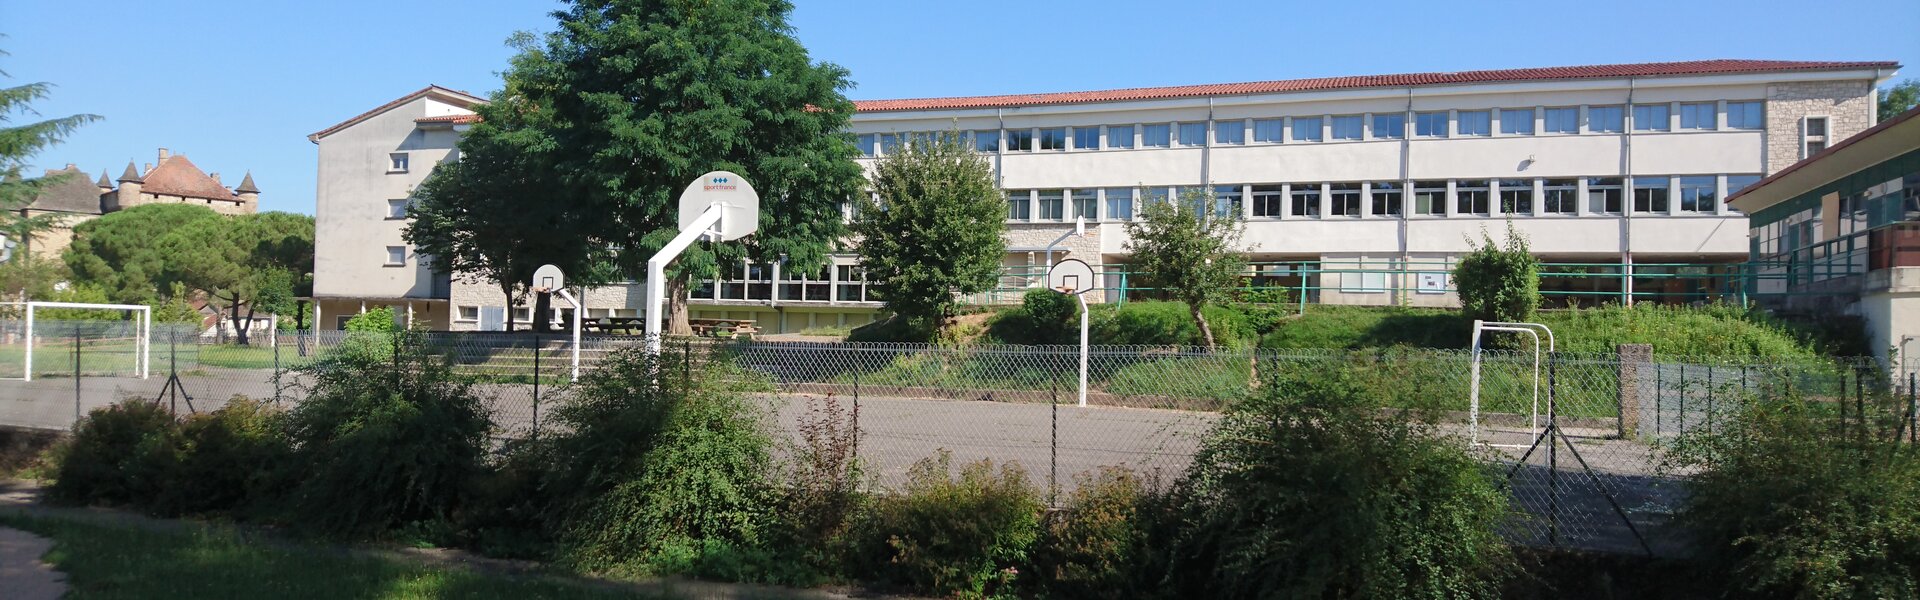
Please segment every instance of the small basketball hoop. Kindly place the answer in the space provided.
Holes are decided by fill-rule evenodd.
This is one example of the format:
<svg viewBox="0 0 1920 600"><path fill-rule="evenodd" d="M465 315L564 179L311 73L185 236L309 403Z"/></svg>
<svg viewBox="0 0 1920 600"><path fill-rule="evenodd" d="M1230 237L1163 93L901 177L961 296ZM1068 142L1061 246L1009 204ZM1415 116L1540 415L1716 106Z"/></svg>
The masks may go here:
<svg viewBox="0 0 1920 600"><path fill-rule="evenodd" d="M1066 259L1052 266L1049 270L1047 278L1047 287L1061 293L1073 295L1082 294L1094 288L1094 273L1090 265L1078 259Z"/></svg>
<svg viewBox="0 0 1920 600"><path fill-rule="evenodd" d="M554 265L548 264L540 267L536 270L530 282L530 289L537 293L548 293L564 288L564 275L561 269Z"/></svg>

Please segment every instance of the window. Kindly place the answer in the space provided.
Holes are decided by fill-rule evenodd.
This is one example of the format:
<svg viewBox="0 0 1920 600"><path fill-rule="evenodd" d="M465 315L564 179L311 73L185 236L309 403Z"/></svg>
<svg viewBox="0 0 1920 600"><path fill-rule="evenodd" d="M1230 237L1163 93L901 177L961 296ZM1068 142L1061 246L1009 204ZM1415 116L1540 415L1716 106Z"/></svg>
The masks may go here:
<svg viewBox="0 0 1920 600"><path fill-rule="evenodd" d="M1373 182L1371 186L1371 211L1374 216L1398 216L1402 214L1402 207L1404 192L1399 182Z"/></svg>
<svg viewBox="0 0 1920 600"><path fill-rule="evenodd" d="M1827 135L1827 119L1824 117L1807 117L1805 123L1805 135L1812 137L1823 137Z"/></svg>
<svg viewBox="0 0 1920 600"><path fill-rule="evenodd" d="M1005 147L1007 151L1031 151L1033 148L1033 134L1031 130L1027 129L1010 129L1006 130L1005 141Z"/></svg>
<svg viewBox="0 0 1920 600"><path fill-rule="evenodd" d="M1456 125L1459 135L1468 136L1488 136L1491 132L1491 115L1489 111L1459 111Z"/></svg>
<svg viewBox="0 0 1920 600"><path fill-rule="evenodd" d="M1444 111L1434 112L1415 113L1415 137L1441 138L1448 137L1448 113Z"/></svg>
<svg viewBox="0 0 1920 600"><path fill-rule="evenodd" d="M1134 147L1134 139L1135 131L1133 125L1107 125L1106 147L1117 149L1129 149Z"/></svg>
<svg viewBox="0 0 1920 600"><path fill-rule="evenodd" d="M1183 146L1201 146L1205 144L1206 136L1206 123L1202 122L1179 123L1179 130L1178 143Z"/></svg>
<svg viewBox="0 0 1920 600"><path fill-rule="evenodd" d="M836 276L838 285L835 291L835 300L845 302L854 302L865 301L864 270L858 265L835 265Z"/></svg>
<svg viewBox="0 0 1920 600"><path fill-rule="evenodd" d="M1361 115L1351 115L1349 116L1335 116L1331 118L1331 139L1342 140L1359 140L1364 138L1364 123Z"/></svg>
<svg viewBox="0 0 1920 600"><path fill-rule="evenodd" d="M1578 197L1577 180L1569 179L1549 179L1544 181L1542 204L1542 212L1546 214L1573 214L1577 213Z"/></svg>
<svg viewBox="0 0 1920 600"><path fill-rule="evenodd" d="M1361 217L1362 193L1361 185L1357 183L1335 183L1328 186L1328 193L1330 197L1330 214L1337 216Z"/></svg>
<svg viewBox="0 0 1920 600"><path fill-rule="evenodd" d="M1253 132L1255 142L1266 143L1279 143L1283 142L1284 124L1284 119L1265 119L1254 121Z"/></svg>
<svg viewBox="0 0 1920 600"><path fill-rule="evenodd" d="M1579 109L1575 107L1563 107L1561 108L1547 108L1544 112L1544 131L1550 133L1579 134Z"/></svg>
<svg viewBox="0 0 1920 600"><path fill-rule="evenodd" d="M1097 211L1098 205L1097 190L1091 189L1077 189L1072 192L1071 198L1072 202L1072 216L1086 219L1088 221L1095 221L1098 217Z"/></svg>
<svg viewBox="0 0 1920 600"><path fill-rule="evenodd" d="M1532 181L1525 179L1505 179L1499 181L1499 194L1503 213L1509 214L1528 215L1534 213Z"/></svg>
<svg viewBox="0 0 1920 600"><path fill-rule="evenodd" d="M1026 221L1031 220L1031 201L1028 190L1015 190L1008 193L1008 220L1015 221Z"/></svg>
<svg viewBox="0 0 1920 600"><path fill-rule="evenodd" d="M1634 211L1638 213L1667 213L1669 209L1670 184L1668 178L1664 177L1656 178L1635 178L1633 183L1634 191Z"/></svg>
<svg viewBox="0 0 1920 600"><path fill-rule="evenodd" d="M1500 114L1500 132L1504 135L1532 135L1534 131L1534 109L1501 109Z"/></svg>
<svg viewBox="0 0 1920 600"><path fill-rule="evenodd" d="M1803 157L1810 157L1823 151L1827 148L1826 142L1819 140L1806 141L1806 148Z"/></svg>
<svg viewBox="0 0 1920 600"><path fill-rule="evenodd" d="M1717 113L1715 103L1707 102L1705 103L1683 103L1680 108L1680 128L1684 130L1712 130L1717 129Z"/></svg>
<svg viewBox="0 0 1920 600"><path fill-rule="evenodd" d="M1140 198L1140 203L1164 203L1169 201L1168 189L1164 187L1150 187L1142 190Z"/></svg>
<svg viewBox="0 0 1920 600"><path fill-rule="evenodd" d="M1216 216L1237 216L1241 213L1242 191L1242 186L1233 185L1231 186L1218 186L1214 188L1214 212Z"/></svg>
<svg viewBox="0 0 1920 600"><path fill-rule="evenodd" d="M879 143L881 154L886 155L892 155L899 149L901 142L901 137L897 134L890 133L879 135Z"/></svg>
<svg viewBox="0 0 1920 600"><path fill-rule="evenodd" d="M1463 180L1457 182L1455 191L1456 207L1455 213L1467 215L1490 215L1490 188L1488 180Z"/></svg>
<svg viewBox="0 0 1920 600"><path fill-rule="evenodd" d="M1292 141L1310 141L1317 142L1323 140L1323 126L1321 117L1294 117L1292 121Z"/></svg>
<svg viewBox="0 0 1920 600"><path fill-rule="evenodd" d="M1405 135L1405 128L1406 118L1404 113L1394 113L1390 114L1373 114L1372 131L1372 136L1377 139L1402 139Z"/></svg>
<svg viewBox="0 0 1920 600"><path fill-rule="evenodd" d="M1354 264L1354 270L1341 273L1341 284L1340 291L1344 293L1383 293L1388 291L1387 270L1367 269L1365 264Z"/></svg>
<svg viewBox="0 0 1920 600"><path fill-rule="evenodd" d="M456 309L456 321L461 322L475 322L479 320L480 306L458 306Z"/></svg>
<svg viewBox="0 0 1920 600"><path fill-rule="evenodd" d="M1801 158L1810 157L1826 149L1828 136L1828 117L1805 117L1803 124L1803 133L1804 151Z"/></svg>
<svg viewBox="0 0 1920 600"><path fill-rule="evenodd" d="M407 252L405 246L386 246L386 259L385 266L404 266Z"/></svg>
<svg viewBox="0 0 1920 600"><path fill-rule="evenodd" d="M875 154L874 145L876 140L874 134L861 134L856 137L856 145L859 151L862 156L872 156Z"/></svg>
<svg viewBox="0 0 1920 600"><path fill-rule="evenodd" d="M1042 190L1038 192L1039 212L1039 220L1061 221L1064 217L1064 192L1060 190Z"/></svg>
<svg viewBox="0 0 1920 600"><path fill-rule="evenodd" d="M1100 148L1100 131L1098 127L1077 127L1073 129L1073 146L1076 149L1089 150L1096 150Z"/></svg>
<svg viewBox="0 0 1920 600"><path fill-rule="evenodd" d="M1762 179L1761 175L1728 175L1726 185L1727 194L1730 197L1738 192Z"/></svg>
<svg viewBox="0 0 1920 600"><path fill-rule="evenodd" d="M1232 121L1218 121L1214 122L1215 132L1214 140L1216 144L1244 144L1246 132L1244 121L1234 120Z"/></svg>
<svg viewBox="0 0 1920 600"><path fill-rule="evenodd" d="M1052 150L1057 151L1067 149L1067 137L1065 128L1045 128L1039 130L1039 146L1041 150Z"/></svg>
<svg viewBox="0 0 1920 600"><path fill-rule="evenodd" d="M408 211L412 203L412 199L391 199L387 201L388 203L388 210L386 219L391 220L405 219L408 215Z"/></svg>
<svg viewBox="0 0 1920 600"><path fill-rule="evenodd" d="M406 173L409 169L409 153L402 152L389 154L390 165L388 171L390 173Z"/></svg>
<svg viewBox="0 0 1920 600"><path fill-rule="evenodd" d="M1321 188L1321 184L1293 184L1291 190L1291 215L1302 217L1320 217L1319 203Z"/></svg>
<svg viewBox="0 0 1920 600"><path fill-rule="evenodd" d="M1142 126L1142 145L1146 147L1160 147L1164 148L1170 146L1170 134L1169 125L1163 124L1149 124Z"/></svg>
<svg viewBox="0 0 1920 600"><path fill-rule="evenodd" d="M1667 131L1671 130L1670 113L1670 104L1652 104L1650 105L1634 105L1633 110L1633 123L1635 131Z"/></svg>
<svg viewBox="0 0 1920 600"><path fill-rule="evenodd" d="M1106 217L1110 220L1131 220L1133 216L1133 190L1129 188L1108 188L1104 190L1106 206Z"/></svg>
<svg viewBox="0 0 1920 600"><path fill-rule="evenodd" d="M926 148L930 147L935 138L933 132L910 132L904 135L911 147Z"/></svg>
<svg viewBox="0 0 1920 600"><path fill-rule="evenodd" d="M1283 207L1284 195L1282 186L1274 185L1257 185L1252 187L1251 196L1253 216L1263 218L1280 218L1283 213Z"/></svg>
<svg viewBox="0 0 1920 600"><path fill-rule="evenodd" d="M1414 184L1414 208L1413 215L1441 215L1445 213L1446 181L1419 181Z"/></svg>
<svg viewBox="0 0 1920 600"><path fill-rule="evenodd" d="M1001 139L999 130L979 130L973 132L973 143L976 151L986 153L995 153L999 151Z"/></svg>
<svg viewBox="0 0 1920 600"><path fill-rule="evenodd" d="M1717 178L1713 176L1680 177L1680 211L1685 212L1711 213L1717 211Z"/></svg>
<svg viewBox="0 0 1920 600"><path fill-rule="evenodd" d="M1588 178L1588 190L1589 212L1605 214L1621 214L1623 207L1623 186L1621 178Z"/></svg>
<svg viewBox="0 0 1920 600"><path fill-rule="evenodd" d="M1618 133L1624 131L1624 114L1621 106L1593 106L1588 108L1588 131L1599 133Z"/></svg>
<svg viewBox="0 0 1920 600"><path fill-rule="evenodd" d="M1756 101L1744 101L1742 102L1727 102L1726 107L1726 115L1727 127L1731 129L1755 130L1764 128L1764 120L1762 102Z"/></svg>

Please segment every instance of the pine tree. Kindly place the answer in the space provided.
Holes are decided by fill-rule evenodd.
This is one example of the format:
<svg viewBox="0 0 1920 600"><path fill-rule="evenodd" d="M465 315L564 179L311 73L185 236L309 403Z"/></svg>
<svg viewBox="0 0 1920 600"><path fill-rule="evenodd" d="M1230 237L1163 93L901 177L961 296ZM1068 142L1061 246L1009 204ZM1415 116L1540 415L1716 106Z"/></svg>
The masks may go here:
<svg viewBox="0 0 1920 600"><path fill-rule="evenodd" d="M80 126L100 119L98 115L80 114L14 124L22 118L38 117L29 104L47 98L51 84L40 82L0 88L0 233L13 240L24 240L34 233L54 225L51 216L26 217L18 210L30 205L42 190L59 182L65 174L52 177L27 177L28 160L44 149L58 143ZM8 77L7 73L0 70L0 77ZM8 54L0 50L0 57Z"/></svg>

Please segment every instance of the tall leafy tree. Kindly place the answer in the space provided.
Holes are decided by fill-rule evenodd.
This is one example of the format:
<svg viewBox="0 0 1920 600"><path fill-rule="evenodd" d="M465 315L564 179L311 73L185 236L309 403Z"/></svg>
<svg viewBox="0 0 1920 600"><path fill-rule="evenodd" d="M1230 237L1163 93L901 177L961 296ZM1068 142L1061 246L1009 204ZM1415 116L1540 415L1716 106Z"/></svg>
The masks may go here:
<svg viewBox="0 0 1920 600"><path fill-rule="evenodd" d="M31 217L22 215L18 210L31 204L42 190L60 181L61 175L50 177L27 177L29 159L44 149L58 143L80 126L100 119L98 115L80 114L41 120L31 106L32 102L46 98L52 84L38 82L0 88L0 233L14 240L26 240L34 233L52 226L54 217L47 215ZM8 77L6 71L0 71L0 77Z"/></svg>
<svg viewBox="0 0 1920 600"><path fill-rule="evenodd" d="M957 294L977 293L993 288L1004 255L1005 197L994 185L991 168L984 157L959 143L955 135L938 140L913 143L877 161L871 183L880 202L864 196L854 201L858 209L851 228L859 243L862 265L871 280L871 287L893 312L921 328L939 331L958 306Z"/></svg>
<svg viewBox="0 0 1920 600"><path fill-rule="evenodd" d="M1920 79L1909 79L1880 91L1881 96L1878 106L1878 121L1883 122L1912 109L1916 106L1920 106Z"/></svg>
<svg viewBox="0 0 1920 600"><path fill-rule="evenodd" d="M1240 243L1244 228L1237 212L1208 210L1215 201L1206 191L1190 191L1176 202L1150 202L1143 206L1138 219L1124 224L1129 240L1123 245L1129 254L1129 267L1173 299L1186 304L1207 345L1216 346L1216 338L1202 312L1204 306L1221 300L1238 287L1245 265Z"/></svg>
<svg viewBox="0 0 1920 600"><path fill-rule="evenodd" d="M1509 223L1504 243L1498 242L1483 230L1481 243L1476 244L1455 266L1452 276L1461 301L1464 315L1470 319L1503 322L1524 322L1530 320L1539 306L1539 260L1531 253L1527 240Z"/></svg>
<svg viewBox="0 0 1920 600"><path fill-rule="evenodd" d="M168 279L208 293L208 299L234 326L237 342L243 345L250 343L246 327L258 313L289 314L295 311L294 300L303 285L309 289L313 262L314 224L312 217L282 211L199 220L171 231L153 249L165 263Z"/></svg>
<svg viewBox="0 0 1920 600"><path fill-rule="evenodd" d="M174 231L202 221L222 221L222 217L206 207L182 204L149 204L114 212L82 223L75 227L73 241L63 254L63 259L79 283L93 284L104 290L112 302L134 304L149 304L157 300L173 281L168 269L184 258L178 255L201 251L197 244L182 244L170 250L176 255L162 252L162 244Z"/></svg>
<svg viewBox="0 0 1920 600"><path fill-rule="evenodd" d="M686 332L685 299L691 277L708 277L747 258L765 261L785 258L789 268L805 271L825 265L833 243L846 232L836 205L859 194L863 183L846 130L853 108L842 92L850 86L845 68L812 60L787 23L793 4L784 0L573 0L567 9L555 13L559 29L546 37L540 53L524 53L507 74L530 105L550 113L550 120L531 121L553 144L551 172L539 174L547 200L565 205L578 229L566 232L608 249L610 265L627 278L643 278L646 260L678 232L678 193L699 176L710 170L731 170L750 180L762 197L759 231L739 242L706 244L689 249L668 271L672 331Z"/></svg>

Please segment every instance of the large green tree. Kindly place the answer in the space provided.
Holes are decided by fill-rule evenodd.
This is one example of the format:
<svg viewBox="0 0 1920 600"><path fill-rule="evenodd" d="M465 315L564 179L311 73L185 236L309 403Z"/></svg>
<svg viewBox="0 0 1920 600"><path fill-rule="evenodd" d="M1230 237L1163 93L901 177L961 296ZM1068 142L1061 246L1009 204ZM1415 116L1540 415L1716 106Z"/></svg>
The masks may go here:
<svg viewBox="0 0 1920 600"><path fill-rule="evenodd" d="M871 182L879 201L863 196L855 201L858 209L851 228L859 243L862 264L876 293L894 313L917 327L938 332L958 306L957 294L975 294L993 288L1004 256L1005 197L994 185L991 168L984 157L959 143L955 135L937 141L925 140L910 144L878 161Z"/></svg>
<svg viewBox="0 0 1920 600"><path fill-rule="evenodd" d="M1880 91L1881 96L1878 106L1878 121L1883 122L1912 109L1916 106L1920 106L1920 79L1909 79Z"/></svg>
<svg viewBox="0 0 1920 600"><path fill-rule="evenodd" d="M626 279L644 278L646 260L678 232L678 194L697 177L710 170L731 170L750 181L762 198L758 232L738 242L695 245L668 269L672 332L686 332L685 300L690 278L716 276L721 268L749 258L766 262L784 257L790 269L805 272L825 265L833 243L846 232L836 205L859 194L863 183L846 130L853 108L842 92L851 85L843 67L812 61L787 22L793 6L784 0L574 0L556 15L559 30L545 37L537 52L523 52L505 76L538 116L513 125L539 130L531 137L552 144L549 162L527 176L547 201L564 207L568 229L555 232L605 250L607 263Z"/></svg>
<svg viewBox="0 0 1920 600"><path fill-rule="evenodd" d="M28 161L40 151L57 143L80 126L100 119L98 115L83 114L44 119L29 106L32 102L46 98L51 87L48 83L38 82L0 88L0 233L12 240L26 240L33 233L52 226L54 217L50 215L30 217L21 214L19 209L29 205L43 189L58 182L63 175L52 177L26 177L29 170ZM0 70L0 77L7 77L6 72Z"/></svg>
<svg viewBox="0 0 1920 600"><path fill-rule="evenodd" d="M110 213L75 226L72 244L64 251L63 258L77 282L96 285L104 290L112 302L134 304L152 304L173 281L168 269L184 258L177 254L198 252L199 248L189 245L172 248L173 256L162 251L163 243L175 231L202 221L223 222L222 217L206 207L182 204L149 204Z"/></svg>
<svg viewBox="0 0 1920 600"><path fill-rule="evenodd" d="M283 212L266 213L197 220L174 230L161 239L154 250L164 263L166 278L207 293L209 301L231 321L236 331L236 341L243 345L250 343L246 326L257 313L295 314L294 297L310 294L315 229L313 217Z"/></svg>
<svg viewBox="0 0 1920 600"><path fill-rule="evenodd" d="M1201 309L1208 304L1220 301L1238 287L1245 267L1239 243L1245 228L1236 211L1208 210L1215 204L1211 194L1204 191L1190 191L1177 202L1148 202L1142 208L1137 219L1124 225L1129 238L1123 246L1129 254L1129 267L1174 300L1185 303L1207 346L1214 347L1217 341Z"/></svg>

